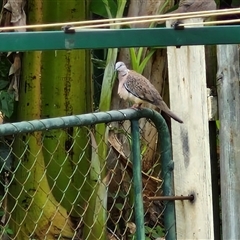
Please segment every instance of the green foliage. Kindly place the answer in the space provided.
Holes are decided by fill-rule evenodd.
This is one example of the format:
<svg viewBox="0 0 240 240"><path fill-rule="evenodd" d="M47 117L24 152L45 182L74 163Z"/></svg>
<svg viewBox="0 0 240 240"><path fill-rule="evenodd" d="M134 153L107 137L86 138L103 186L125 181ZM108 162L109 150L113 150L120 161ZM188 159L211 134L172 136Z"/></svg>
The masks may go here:
<svg viewBox="0 0 240 240"><path fill-rule="evenodd" d="M232 6L237 7L239 7L240 5L240 4L239 0L232 0Z"/></svg>
<svg viewBox="0 0 240 240"><path fill-rule="evenodd" d="M112 18L112 16L116 16L118 8L118 7L115 1L113 0L92 0L90 4L90 10L91 12L100 16L104 18L109 18L109 14L110 12Z"/></svg>
<svg viewBox="0 0 240 240"><path fill-rule="evenodd" d="M4 228L4 230L7 234L12 235L14 234L13 230L10 228L9 227L7 224Z"/></svg>
<svg viewBox="0 0 240 240"><path fill-rule="evenodd" d="M162 227L158 225L159 226L157 226L153 228L149 227L150 226L145 226L145 240L149 240L156 239L162 237L164 237L164 231ZM136 238L136 233L134 234L129 235L129 236L131 240L135 240Z"/></svg>
<svg viewBox="0 0 240 240"><path fill-rule="evenodd" d="M9 118L10 118L13 113L14 109L14 93L9 92L5 91L0 91L0 109L1 111L4 115L5 116Z"/></svg>
<svg viewBox="0 0 240 240"><path fill-rule="evenodd" d="M123 204L119 203L116 203L115 206L119 211L123 211L124 207Z"/></svg>
<svg viewBox="0 0 240 240"><path fill-rule="evenodd" d="M90 201L90 205L93 204L98 212L98 214L96 217L96 221L97 223L95 232L92 232L92 236L96 238L102 235L101 239L105 239L102 234L102 229L104 228L106 221L106 213L107 205L106 198L107 190L105 181L107 181L106 174L106 165L105 161L107 154L107 145L108 129L105 124L98 124L96 127L96 145L98 146L98 150L100 162L100 167L102 170L99 176L100 182L96 187L97 191L96 190L97 195L94 195L95 199ZM99 105L99 111L107 111L110 109L111 99L112 90L115 78L114 71L114 65L116 61L118 49L108 49L106 60L106 66L104 72L104 77L103 77L101 93ZM110 18L114 17L118 18L123 16L123 13L125 8L126 0L119 0L115 1L111 0L93 0L91 4L90 8L92 12L102 16ZM117 26L113 26L110 28L120 28ZM106 136L103 140L102 136ZM103 6L105 9L104 11Z"/></svg>
<svg viewBox="0 0 240 240"><path fill-rule="evenodd" d="M6 225L4 226L0 226L0 232L2 237L3 233L5 233L9 235L13 235L14 234L13 230L8 226L10 225ZM5 215L3 214L7 214L2 210L0 210L0 217L2 217Z"/></svg>
<svg viewBox="0 0 240 240"><path fill-rule="evenodd" d="M6 88L9 84L9 81L1 80L0 81L0 90L2 90Z"/></svg>
<svg viewBox="0 0 240 240"><path fill-rule="evenodd" d="M11 64L8 60L6 54L0 54L0 81L4 81L2 80L6 81L8 78L8 76L9 70L11 66Z"/></svg>
<svg viewBox="0 0 240 240"><path fill-rule="evenodd" d="M116 49L108 49L106 60L106 64L102 85L99 107L100 112L101 111L107 111L110 109L111 99L112 90L115 79L116 78L114 69L114 65L116 61L118 52L118 49L114 48ZM116 9L112 5L112 0L95 0L101 2L102 5L105 6L108 18L110 18L114 17L119 18L123 16L124 8L125 10L126 0L118 0L116 1L117 11L115 11ZM113 26L109 28L117 29L120 27L118 26Z"/></svg>
<svg viewBox="0 0 240 240"><path fill-rule="evenodd" d="M10 83L8 78L9 70L11 66L11 64L8 60L6 54L1 54L0 57L0 110L3 114L5 116L9 118L10 118L13 112L14 108L14 93L8 92L7 87L8 89L9 83Z"/></svg>
<svg viewBox="0 0 240 240"><path fill-rule="evenodd" d="M137 50L133 49L135 48L130 48L129 50L130 52L132 68L137 72L141 74L142 74L143 71L146 65L154 53L155 51L155 49L151 49L148 53L143 59L141 62L142 56L143 55L142 53L144 48L142 47Z"/></svg>
<svg viewBox="0 0 240 240"><path fill-rule="evenodd" d="M154 238L154 239L156 238L163 237L164 235L163 229L162 227L158 225L159 226L154 227L156 228L151 228L147 226L145 227L145 231L146 235L148 235ZM149 239L151 239L150 237Z"/></svg>
<svg viewBox="0 0 240 240"><path fill-rule="evenodd" d="M146 66L146 65L151 58L154 53L155 53L156 49L157 48L153 48L148 51L144 51L145 47L141 47L137 49L131 48L129 49L132 68L132 69L141 74L142 74L144 69ZM170 0L167 0L158 12L161 13L163 13L163 11L167 5L169 1ZM151 23L149 27L151 28L154 27L155 23Z"/></svg>
<svg viewBox="0 0 240 240"><path fill-rule="evenodd" d="M105 69L106 67L106 61L104 60L99 59L95 58L91 58L93 65L98 69Z"/></svg>
<svg viewBox="0 0 240 240"><path fill-rule="evenodd" d="M93 133L90 129L89 131L91 139L92 152L91 161L91 165L90 176L91 180L96 181L98 181L98 179L101 173L100 160L99 161L98 148L97 143Z"/></svg>
<svg viewBox="0 0 240 240"><path fill-rule="evenodd" d="M0 168L2 169L6 169L4 170L10 171L12 165L13 159L13 155L11 153L12 150L10 146L3 141L0 140ZM1 215L1 211L0 213Z"/></svg>

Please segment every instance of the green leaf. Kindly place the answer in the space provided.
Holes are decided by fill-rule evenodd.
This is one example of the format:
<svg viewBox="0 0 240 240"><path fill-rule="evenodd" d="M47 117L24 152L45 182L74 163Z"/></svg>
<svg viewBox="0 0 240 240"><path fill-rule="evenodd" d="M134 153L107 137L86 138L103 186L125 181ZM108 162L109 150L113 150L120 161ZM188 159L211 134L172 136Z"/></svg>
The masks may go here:
<svg viewBox="0 0 240 240"><path fill-rule="evenodd" d="M9 70L11 66L11 64L8 59L6 55L7 54L2 54L1 52L0 57L0 75L1 79L6 79L8 78Z"/></svg>
<svg viewBox="0 0 240 240"><path fill-rule="evenodd" d="M127 197L126 194L125 195L123 191L119 191L119 192L118 196L124 199L125 198Z"/></svg>
<svg viewBox="0 0 240 240"><path fill-rule="evenodd" d="M11 149L5 142L1 141L0 142L0 165L1 169L3 168L9 171L10 171L12 164L13 159L12 159L13 157L11 153ZM0 212L0 217L1 215L1 210Z"/></svg>
<svg viewBox="0 0 240 240"><path fill-rule="evenodd" d="M142 47L141 46L138 50L137 57L138 65L140 63L142 55L143 55L143 52L144 48Z"/></svg>
<svg viewBox="0 0 240 240"><path fill-rule="evenodd" d="M115 206L118 210L122 211L123 209L123 204L119 203L116 203Z"/></svg>
<svg viewBox="0 0 240 240"><path fill-rule="evenodd" d="M104 60L99 59L95 58L91 58L93 64L96 68L101 69L105 69L106 67L106 61Z"/></svg>
<svg viewBox="0 0 240 240"><path fill-rule="evenodd" d="M136 234L129 234L128 237L129 240L136 240Z"/></svg>
<svg viewBox="0 0 240 240"><path fill-rule="evenodd" d="M154 53L155 51L156 50L152 49L150 51L141 63L139 67L139 72L141 75L146 65Z"/></svg>
<svg viewBox="0 0 240 240"><path fill-rule="evenodd" d="M89 130L91 140L92 150L91 165L90 176L91 180L96 181L98 181L100 176L101 176L101 170L99 157L98 152L98 147L96 141L96 140L93 133Z"/></svg>
<svg viewBox="0 0 240 240"><path fill-rule="evenodd" d="M145 232L147 233L151 233L152 232L152 228L151 228L147 226L145 226Z"/></svg>
<svg viewBox="0 0 240 240"><path fill-rule="evenodd" d="M137 50L137 54L136 51L136 50L132 49L134 48L130 49L130 56L132 65L132 69L136 71L141 74L142 74L143 71L146 65L154 53L155 51L155 49L151 49L151 51L145 57L141 63L141 61L144 56L144 49L146 48L141 47ZM169 1L170 0L166 0L164 4L162 6L158 11L159 14L163 12L166 6L168 5ZM150 24L149 28L151 28L155 26L157 24L153 22L153 23Z"/></svg>
<svg viewBox="0 0 240 240"><path fill-rule="evenodd" d="M138 62L136 53L135 48L129 48L130 56L131 61L132 69L138 72L138 70L139 62Z"/></svg>
<svg viewBox="0 0 240 240"><path fill-rule="evenodd" d="M12 229L8 228L7 227L6 231L8 234L13 235L14 233Z"/></svg>
<svg viewBox="0 0 240 240"><path fill-rule="evenodd" d="M112 11L111 13L111 8L109 4L109 0L102 0L105 6L106 12L107 10L107 15L109 19L113 18Z"/></svg>
<svg viewBox="0 0 240 240"><path fill-rule="evenodd" d="M1 80L0 81L0 90L3 90L5 88L9 85L9 81Z"/></svg>
<svg viewBox="0 0 240 240"><path fill-rule="evenodd" d="M14 94L9 92L3 91L1 91L0 94L0 112L1 110L3 114L9 118L10 118L13 113L14 107Z"/></svg>
<svg viewBox="0 0 240 240"><path fill-rule="evenodd" d="M143 143L143 146L141 150L141 155L144 155L146 152L148 148L147 144L145 143Z"/></svg>
<svg viewBox="0 0 240 240"><path fill-rule="evenodd" d="M163 237L164 235L164 230L161 226L157 225L159 226L156 226L155 230L157 231L159 237Z"/></svg>
<svg viewBox="0 0 240 240"><path fill-rule="evenodd" d="M107 6L106 5L106 0L91 0L90 5L90 11L93 13L105 18L108 18L109 16L107 11L106 8L107 7L108 7L111 13L111 15L115 17L117 12L117 5L114 0L107 0Z"/></svg>
<svg viewBox="0 0 240 240"><path fill-rule="evenodd" d="M239 7L240 5L240 4L239 0L232 0L232 4L230 4L234 7Z"/></svg>
<svg viewBox="0 0 240 240"><path fill-rule="evenodd" d="M151 235L153 238L158 238L162 236L158 236L160 235L156 232L154 230Z"/></svg>

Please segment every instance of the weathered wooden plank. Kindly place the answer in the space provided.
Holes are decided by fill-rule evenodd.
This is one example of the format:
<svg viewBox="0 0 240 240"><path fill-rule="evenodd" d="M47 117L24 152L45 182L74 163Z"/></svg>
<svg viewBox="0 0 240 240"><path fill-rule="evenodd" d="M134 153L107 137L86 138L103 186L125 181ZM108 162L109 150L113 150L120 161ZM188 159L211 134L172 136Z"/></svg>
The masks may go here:
<svg viewBox="0 0 240 240"><path fill-rule="evenodd" d="M204 46L185 46L180 48L168 47L168 57L169 79L170 96L171 110L177 114L185 122L181 125L172 121L172 136L174 168L174 173L175 195L185 195L194 194L196 200L192 203L188 201L176 201L176 217L177 239L214 239L213 222L212 200L211 177L210 160L208 118L205 57ZM191 21L201 21L196 19Z"/></svg>
<svg viewBox="0 0 240 240"><path fill-rule="evenodd" d="M217 77L218 81L218 97L219 109L220 131L220 152L221 194L222 216L222 230L223 232L222 239L240 239L240 163L240 90L239 83L240 79L239 58L239 49L238 45L217 45L218 69Z"/></svg>

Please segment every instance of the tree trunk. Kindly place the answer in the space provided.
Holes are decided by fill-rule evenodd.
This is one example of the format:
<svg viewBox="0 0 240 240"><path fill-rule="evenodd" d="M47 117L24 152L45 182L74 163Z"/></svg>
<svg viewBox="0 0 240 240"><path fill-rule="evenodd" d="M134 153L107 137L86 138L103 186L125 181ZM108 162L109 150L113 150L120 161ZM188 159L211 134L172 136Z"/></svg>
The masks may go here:
<svg viewBox="0 0 240 240"><path fill-rule="evenodd" d="M80 217L90 197L89 180L85 181L90 163L90 148L83 150L88 143L87 130L71 128L65 130L57 130L38 133L20 135L16 141L15 151L20 159L24 151L24 156L20 162L17 158L15 165L16 170L15 181L10 190L12 196L11 203L12 207L11 226L17 235L17 239L27 239L28 237L36 239L53 239L67 237L71 238L75 233L69 216ZM23 62L23 71L20 89L20 99L18 107L18 121L29 120L84 113L92 111L91 95L92 91L90 72L90 52L83 50L61 51L37 51L24 53ZM83 1L63 1L29 0L27 8L28 24L76 21L85 19L87 15L87 4ZM29 139L27 145L22 144Z"/></svg>

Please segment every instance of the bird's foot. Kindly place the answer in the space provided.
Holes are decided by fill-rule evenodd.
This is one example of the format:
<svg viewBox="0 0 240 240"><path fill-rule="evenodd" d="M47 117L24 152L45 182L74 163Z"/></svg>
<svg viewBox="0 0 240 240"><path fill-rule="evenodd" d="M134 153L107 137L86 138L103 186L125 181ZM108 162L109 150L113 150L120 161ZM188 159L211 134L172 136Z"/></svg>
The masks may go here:
<svg viewBox="0 0 240 240"><path fill-rule="evenodd" d="M141 104L132 104L134 105L130 108L137 110L140 110L141 108Z"/></svg>
<svg viewBox="0 0 240 240"><path fill-rule="evenodd" d="M171 28L172 27L176 30L183 30L184 28L184 26L180 26L180 24L184 23L178 20L176 21L175 21L171 24Z"/></svg>

